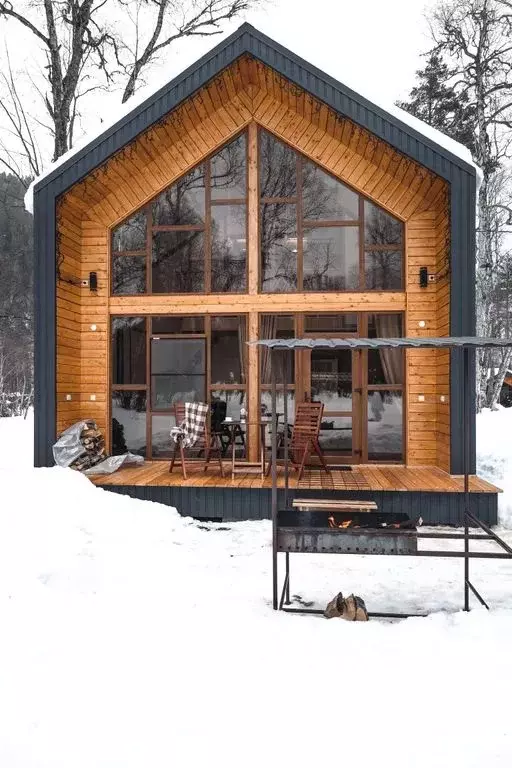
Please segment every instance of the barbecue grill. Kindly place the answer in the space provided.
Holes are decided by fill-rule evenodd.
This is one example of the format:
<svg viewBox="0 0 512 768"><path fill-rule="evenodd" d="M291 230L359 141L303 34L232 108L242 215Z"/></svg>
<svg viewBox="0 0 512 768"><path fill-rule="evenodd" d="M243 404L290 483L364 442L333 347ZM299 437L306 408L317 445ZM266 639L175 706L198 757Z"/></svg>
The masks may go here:
<svg viewBox="0 0 512 768"><path fill-rule="evenodd" d="M361 513L333 513L329 511L312 511L280 510L278 514L277 537L277 547L279 552L296 553L369 554L378 555L414 555L417 551L417 530L412 520L404 513L391 515L371 512ZM408 531L408 536L401 536L399 531Z"/></svg>
<svg viewBox="0 0 512 768"><path fill-rule="evenodd" d="M290 554L297 553L369 555L389 555L460 558L464 561L463 582L465 612L470 610L470 591L487 610L488 605L469 578L469 559L512 559L512 548L490 528L471 513L469 486L470 464L470 376L474 363L474 350L483 347L512 348L512 339L497 339L466 337L382 339L366 339L346 337L339 339L269 339L253 343L269 348L271 364L272 430L272 507L273 549L273 608L293 612L323 614L323 610L312 608L303 603L298 607L290 607ZM463 387L461 431L464 466L464 533L428 532L417 529L415 522L403 514L385 515L370 511L352 512L333 512L333 508L307 510L305 501L298 510L289 508L288 463L288 394L286 377L287 365L277 365L276 354L292 353L298 348L339 348L360 349L403 348L439 348L459 351L463 370ZM283 378L279 386L284 408L284 508L278 509L277 459L278 423L276 411L277 399L277 370L282 372ZM463 550L422 549L417 546L420 539L463 540ZM473 539L496 543L502 551L470 551L470 543ZM278 589L278 553L285 554L285 576L280 599ZM412 615L407 613L385 613L369 612L369 616L404 618ZM480 529L478 533L470 533L470 526Z"/></svg>

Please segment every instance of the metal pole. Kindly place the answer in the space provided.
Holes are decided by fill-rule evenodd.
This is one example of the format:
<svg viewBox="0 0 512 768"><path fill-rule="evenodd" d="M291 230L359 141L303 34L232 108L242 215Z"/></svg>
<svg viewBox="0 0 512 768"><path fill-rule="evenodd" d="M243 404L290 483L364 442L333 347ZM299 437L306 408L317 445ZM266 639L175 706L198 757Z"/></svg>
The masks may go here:
<svg viewBox="0 0 512 768"><path fill-rule="evenodd" d="M288 399L287 386L288 382L287 369L287 365L289 361L289 354L294 355L294 351L292 348L291 352L286 351L283 353L285 357L283 369L283 383L284 427L284 471L285 493L285 508L288 508L289 504L289 477L288 454Z"/></svg>
<svg viewBox="0 0 512 768"><path fill-rule="evenodd" d="M469 611L469 519L468 517L470 500L469 485L469 475L470 469L469 465L470 455L470 407L469 384L469 348L464 346L463 353L463 427L462 431L464 443L463 448L464 480L464 611Z"/></svg>
<svg viewBox="0 0 512 768"><path fill-rule="evenodd" d="M271 475L272 479L271 502L272 524L272 551L273 565L272 569L273 587L273 606L274 610L278 610L278 578L277 555L277 439L276 394L276 353L273 347L270 351L271 377L271 417L272 421L271 444Z"/></svg>
<svg viewBox="0 0 512 768"><path fill-rule="evenodd" d="M290 597L290 553L286 551L285 555L286 567L286 583L285 604L289 606L291 602Z"/></svg>

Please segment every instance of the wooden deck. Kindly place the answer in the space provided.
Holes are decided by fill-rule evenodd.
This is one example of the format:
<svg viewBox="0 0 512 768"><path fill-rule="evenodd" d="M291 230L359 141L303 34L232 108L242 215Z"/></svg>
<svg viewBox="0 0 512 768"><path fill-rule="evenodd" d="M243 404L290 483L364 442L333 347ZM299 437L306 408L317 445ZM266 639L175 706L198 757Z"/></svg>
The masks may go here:
<svg viewBox="0 0 512 768"><path fill-rule="evenodd" d="M318 469L308 469L299 482L295 472L290 473L289 488L307 490L423 492L455 493L463 491L463 478L450 475L437 467L408 467L397 465L361 465L349 471L335 470L325 472ZM169 474L169 463L165 461L147 462L141 467L123 469L109 476L100 476L90 478L96 485L111 486L203 487L258 489L272 487L270 478L262 479L260 474L238 474L233 481L227 464L225 478L221 477L220 472L213 468L204 473L200 464L197 469L193 468L185 482L178 468ZM482 478L471 476L470 491L474 493L497 493L501 490ZM280 470L278 479L279 487L284 487L284 475Z"/></svg>

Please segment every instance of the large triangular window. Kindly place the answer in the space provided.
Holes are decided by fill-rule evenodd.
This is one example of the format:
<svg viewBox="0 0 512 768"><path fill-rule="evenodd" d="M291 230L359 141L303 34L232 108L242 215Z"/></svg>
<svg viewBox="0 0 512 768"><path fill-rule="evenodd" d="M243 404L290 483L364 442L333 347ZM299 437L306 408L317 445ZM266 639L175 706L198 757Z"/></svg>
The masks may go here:
<svg viewBox="0 0 512 768"><path fill-rule="evenodd" d="M259 130L258 183L251 186L252 201L248 193L248 166L246 133L242 133L213 156L191 170L112 232L111 290L113 294L128 295L143 293L163 294L244 293L248 290L248 271L257 276L261 293L403 290L403 223L363 197L268 132ZM249 201L259 209L259 247L248 248L247 210ZM248 264L248 253L252 254L252 264Z"/></svg>
<svg viewBox="0 0 512 768"><path fill-rule="evenodd" d="M112 293L128 295L140 293L171 294L245 292L247 288L246 214L247 206L246 137L245 132L221 149L218 153L193 169L163 192L142 210L112 231Z"/></svg>
<svg viewBox="0 0 512 768"><path fill-rule="evenodd" d="M398 290L403 289L403 226L401 222L361 196L263 129L260 133L259 156L261 260L260 265L260 288L262 292Z"/></svg>

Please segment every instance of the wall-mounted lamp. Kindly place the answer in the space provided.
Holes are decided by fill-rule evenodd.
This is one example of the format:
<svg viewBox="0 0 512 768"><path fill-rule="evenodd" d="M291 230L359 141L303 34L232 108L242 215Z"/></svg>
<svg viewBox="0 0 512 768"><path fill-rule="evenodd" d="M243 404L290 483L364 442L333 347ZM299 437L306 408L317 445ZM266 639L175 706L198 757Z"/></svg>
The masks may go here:
<svg viewBox="0 0 512 768"><path fill-rule="evenodd" d="M89 287L91 292L96 292L98 288L97 277L97 272L94 271L89 273Z"/></svg>
<svg viewBox="0 0 512 768"><path fill-rule="evenodd" d="M418 326L421 328L425 328L426 324L426 321L422 320L421 319L418 323Z"/></svg>

